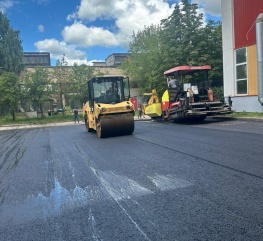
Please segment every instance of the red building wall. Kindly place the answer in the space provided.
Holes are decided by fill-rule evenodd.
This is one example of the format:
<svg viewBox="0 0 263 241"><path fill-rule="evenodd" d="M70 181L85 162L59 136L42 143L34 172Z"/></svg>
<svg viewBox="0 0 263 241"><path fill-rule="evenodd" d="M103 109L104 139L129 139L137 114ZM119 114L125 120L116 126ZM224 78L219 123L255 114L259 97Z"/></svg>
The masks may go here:
<svg viewBox="0 0 263 241"><path fill-rule="evenodd" d="M234 23L235 45L235 49L238 49L243 47L250 46L256 44L256 27L255 22L257 18L260 13L263 13L263 0L235 0L233 1L234 5Z"/></svg>

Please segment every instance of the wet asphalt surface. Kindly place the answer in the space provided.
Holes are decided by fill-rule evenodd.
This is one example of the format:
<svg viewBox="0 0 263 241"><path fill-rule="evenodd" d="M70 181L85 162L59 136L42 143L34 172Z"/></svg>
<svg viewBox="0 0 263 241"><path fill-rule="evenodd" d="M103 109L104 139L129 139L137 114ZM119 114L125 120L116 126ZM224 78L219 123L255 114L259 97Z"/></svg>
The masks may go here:
<svg viewBox="0 0 263 241"><path fill-rule="evenodd" d="M254 122L239 120L222 121L218 120L207 120L201 124L185 124L163 123L148 121L136 122L134 135L99 139L95 133L87 133L83 124L67 126L0 131L0 240L55 240L108 240L112 241L123 240L165 240L169 241L184 240L262 240L263 234L263 122Z"/></svg>

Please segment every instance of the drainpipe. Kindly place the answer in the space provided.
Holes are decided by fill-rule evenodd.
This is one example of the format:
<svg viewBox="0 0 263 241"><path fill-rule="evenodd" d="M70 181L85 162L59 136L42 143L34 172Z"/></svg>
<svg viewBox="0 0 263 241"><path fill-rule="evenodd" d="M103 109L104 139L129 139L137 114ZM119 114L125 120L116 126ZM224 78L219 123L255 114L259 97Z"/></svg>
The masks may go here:
<svg viewBox="0 0 263 241"><path fill-rule="evenodd" d="M257 51L257 55L258 73L258 100L263 107L263 13L260 13L256 20L256 37Z"/></svg>

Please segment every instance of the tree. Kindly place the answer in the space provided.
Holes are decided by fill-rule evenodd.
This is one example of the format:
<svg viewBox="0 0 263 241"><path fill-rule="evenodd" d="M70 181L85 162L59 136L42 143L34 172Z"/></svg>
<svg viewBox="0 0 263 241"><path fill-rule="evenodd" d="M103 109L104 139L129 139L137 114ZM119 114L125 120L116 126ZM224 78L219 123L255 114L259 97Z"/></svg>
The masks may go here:
<svg viewBox="0 0 263 241"><path fill-rule="evenodd" d="M16 119L15 112L17 109L21 96L21 92L19 84L18 76L14 73L8 72L3 72L0 76L0 104L1 108L7 110L11 113L13 121Z"/></svg>
<svg viewBox="0 0 263 241"><path fill-rule="evenodd" d="M222 26L220 21L216 22L209 20L207 24L203 27L202 19L203 15L196 12L198 8L197 4L189 4L187 0L183 0L181 8L178 4L171 16L161 22L162 29L161 38L162 44L166 69L181 65L211 65L212 69L209 73L209 78L211 87L223 85L223 73L222 40Z"/></svg>
<svg viewBox="0 0 263 241"><path fill-rule="evenodd" d="M218 87L223 86L223 63L222 40L222 25L220 21L216 22L209 20L207 24L203 29L202 27L202 40L199 44L199 48L200 48L199 52L203 54L199 58L200 63L202 64L206 64L211 65L212 69L209 73L209 78L211 81L211 86L214 87Z"/></svg>
<svg viewBox="0 0 263 241"><path fill-rule="evenodd" d="M168 18L161 21L161 27L162 29L160 37L162 49L164 60L164 64L167 69L171 68L175 66L186 65L199 65L200 54L197 47L201 39L200 31L202 27L202 19L203 15L197 13L198 5L188 3L188 0L183 0L181 4L182 5L176 4L173 12Z"/></svg>
<svg viewBox="0 0 263 241"><path fill-rule="evenodd" d="M22 64L23 54L23 50L21 45L22 41L19 36L20 32L12 29L6 16L1 12L0 13L0 68L8 72L13 72L17 74L19 74L23 68L23 62Z"/></svg>
<svg viewBox="0 0 263 241"><path fill-rule="evenodd" d="M161 53L159 37L160 33L160 26L151 25L150 27L145 27L144 31L140 31L136 34L134 34L134 40L130 43L130 47L131 57L122 66L127 75L131 76L133 80L138 86L140 90L145 91L149 91L152 89L161 88L164 84L162 72L162 57Z"/></svg>
<svg viewBox="0 0 263 241"><path fill-rule="evenodd" d="M176 66L185 65L212 65L212 70L209 74L212 86L218 86L222 85L223 72L222 57L222 34L221 23L210 21L204 26L202 21L203 15L198 13L198 4L190 4L188 0L182 0L180 4L175 4L174 11L168 18L161 21L160 26L153 26L147 27L133 36L133 40L130 44L131 57L122 67L129 76L136 81L141 91L148 91L155 88L160 95L167 87L164 79L163 72Z"/></svg>
<svg viewBox="0 0 263 241"><path fill-rule="evenodd" d="M64 112L66 104L66 96L68 88L67 87L67 81L69 77L69 74L67 68L68 64L65 58L65 56L64 54L61 60L57 60L55 68L53 70L53 78L55 79L55 83L58 87L58 96L63 115L64 115Z"/></svg>
<svg viewBox="0 0 263 241"><path fill-rule="evenodd" d="M88 94L87 85L87 80L88 80L94 76L93 69L92 67L84 65L79 65L75 62L73 66L69 75L68 87L69 99L74 102L74 108L76 108L76 103L80 104L85 102L87 99L87 92Z"/></svg>
<svg viewBox="0 0 263 241"><path fill-rule="evenodd" d="M52 92L51 83L51 81L48 76L48 70L44 68L40 66L36 67L34 72L27 72L25 75L23 79L24 85L24 91L25 99L28 100L34 109L38 109L41 113L42 118L43 116L43 105L44 101L49 100Z"/></svg>

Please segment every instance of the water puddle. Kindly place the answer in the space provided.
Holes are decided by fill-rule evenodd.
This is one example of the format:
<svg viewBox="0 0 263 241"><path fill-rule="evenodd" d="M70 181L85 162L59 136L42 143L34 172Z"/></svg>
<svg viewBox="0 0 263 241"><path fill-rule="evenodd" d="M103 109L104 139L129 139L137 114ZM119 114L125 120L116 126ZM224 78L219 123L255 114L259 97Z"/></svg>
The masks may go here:
<svg viewBox="0 0 263 241"><path fill-rule="evenodd" d="M172 190L175 189L187 187L193 184L187 181L180 178L177 178L173 176L168 175L166 176L161 175L157 175L153 177L149 177L150 180L154 183L156 187L162 191Z"/></svg>
<svg viewBox="0 0 263 241"><path fill-rule="evenodd" d="M51 216L58 215L65 210L91 205L99 202L113 199L118 202L124 199L129 199L146 195L154 194L154 192L142 186L138 183L124 176L119 175L112 172L103 172L99 170L96 170L96 175L102 185L96 186L88 186L83 189L83 188L77 186L72 190L70 191L63 187L59 181L55 179L55 188L51 190L49 196L46 196L40 193L38 195L30 196L23 202L14 205L2 204L0 207L1 216L5 218L0 221L0 223L7 223L10 221L14 221L19 223L36 219L46 219ZM148 177L159 190L164 191L180 188L183 188L192 185L191 183L179 178L167 175L166 176L156 175L153 177Z"/></svg>

